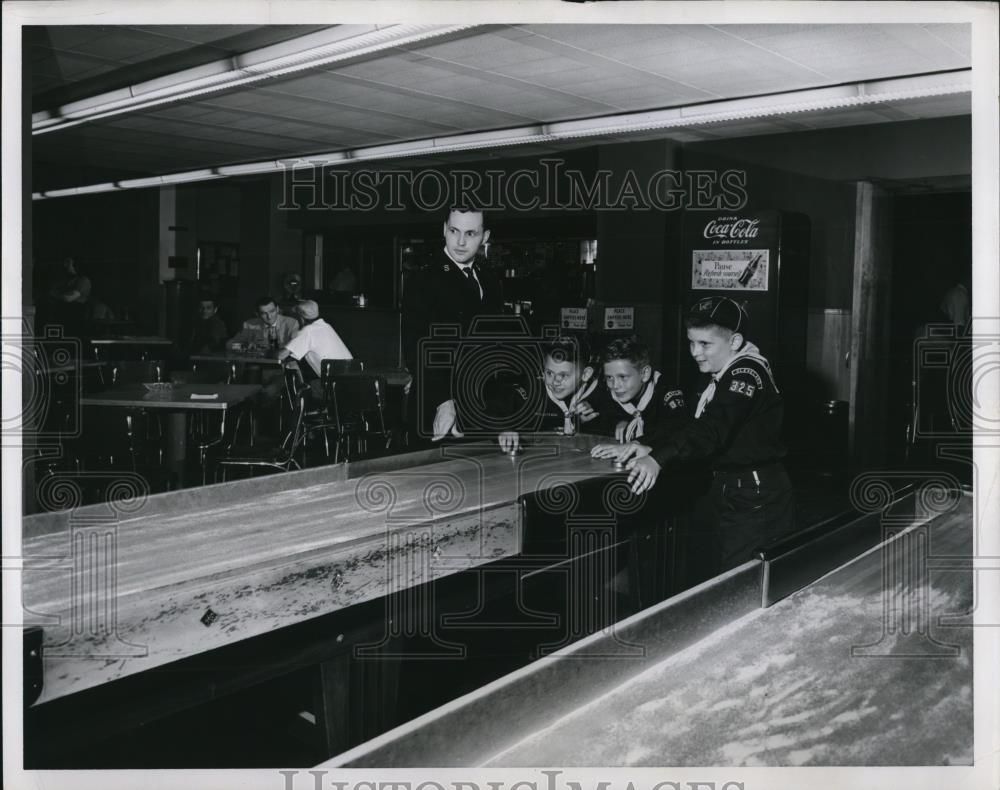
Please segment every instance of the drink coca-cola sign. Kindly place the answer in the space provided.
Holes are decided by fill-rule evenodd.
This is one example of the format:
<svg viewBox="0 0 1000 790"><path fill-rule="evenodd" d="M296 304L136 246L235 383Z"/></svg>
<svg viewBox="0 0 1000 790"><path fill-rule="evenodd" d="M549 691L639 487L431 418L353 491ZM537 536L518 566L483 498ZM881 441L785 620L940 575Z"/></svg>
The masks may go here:
<svg viewBox="0 0 1000 790"><path fill-rule="evenodd" d="M705 239L720 240L747 240L754 239L758 236L760 220L730 216L713 218L704 226L703 235Z"/></svg>

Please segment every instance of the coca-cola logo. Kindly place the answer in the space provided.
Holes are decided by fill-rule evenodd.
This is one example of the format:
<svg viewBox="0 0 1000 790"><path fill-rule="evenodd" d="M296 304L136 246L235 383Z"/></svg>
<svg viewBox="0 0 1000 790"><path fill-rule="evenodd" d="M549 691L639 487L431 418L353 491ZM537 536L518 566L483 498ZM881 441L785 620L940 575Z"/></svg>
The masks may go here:
<svg viewBox="0 0 1000 790"><path fill-rule="evenodd" d="M758 236L760 219L736 218L725 217L711 220L706 225L703 232L704 238L709 239L753 239Z"/></svg>

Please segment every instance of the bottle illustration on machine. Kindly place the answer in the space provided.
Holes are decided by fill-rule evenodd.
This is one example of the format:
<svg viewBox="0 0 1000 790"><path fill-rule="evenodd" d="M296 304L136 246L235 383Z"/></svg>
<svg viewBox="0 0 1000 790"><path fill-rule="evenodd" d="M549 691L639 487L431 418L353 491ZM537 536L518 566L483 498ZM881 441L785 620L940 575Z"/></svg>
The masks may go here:
<svg viewBox="0 0 1000 790"><path fill-rule="evenodd" d="M760 253L751 259L744 270L738 278L738 282L741 286L746 287L758 269L762 255Z"/></svg>

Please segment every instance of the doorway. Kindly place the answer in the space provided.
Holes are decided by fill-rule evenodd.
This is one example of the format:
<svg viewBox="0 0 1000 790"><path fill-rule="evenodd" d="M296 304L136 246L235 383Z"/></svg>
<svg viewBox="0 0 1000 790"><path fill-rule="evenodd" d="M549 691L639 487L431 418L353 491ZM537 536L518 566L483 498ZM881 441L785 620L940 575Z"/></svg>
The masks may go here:
<svg viewBox="0 0 1000 790"><path fill-rule="evenodd" d="M971 191L896 195L893 202L893 274L891 286L890 321L891 367L888 398L890 404L888 432L887 459L892 466L939 465L938 450L945 445L961 445L969 440L960 427L954 427L956 354L961 355L963 329L941 305L945 296L952 288L952 298L964 288L971 294ZM929 330L936 338L932 341L925 339ZM928 357L929 342L934 347Z"/></svg>

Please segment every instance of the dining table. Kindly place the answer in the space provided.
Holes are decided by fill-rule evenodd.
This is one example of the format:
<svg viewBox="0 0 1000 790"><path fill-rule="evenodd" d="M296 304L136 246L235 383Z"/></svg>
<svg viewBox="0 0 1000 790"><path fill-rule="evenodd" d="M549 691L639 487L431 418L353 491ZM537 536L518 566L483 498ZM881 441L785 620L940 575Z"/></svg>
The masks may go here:
<svg viewBox="0 0 1000 790"><path fill-rule="evenodd" d="M112 359L112 354L127 349L131 351L137 350L141 360L149 359L149 352L154 349L160 352L166 351L174 345L174 341L160 336L128 335L119 335L102 338L91 338L90 340L95 360Z"/></svg>
<svg viewBox="0 0 1000 790"><path fill-rule="evenodd" d="M86 395L80 399L80 406L131 409L158 410L166 413L164 455L166 463L177 471L183 486L183 471L186 458L187 426L188 415L198 412L212 412L224 414L251 398L262 388L256 384L229 384L223 385L201 384L188 384L162 387L149 392L144 386L132 386Z"/></svg>
<svg viewBox="0 0 1000 790"><path fill-rule="evenodd" d="M279 367L282 363L273 352L251 352L227 350L223 352L213 352L191 355L190 359L195 363L200 362L224 360L238 365L238 378L245 366ZM406 368L386 365L365 365L361 372L373 374L382 376L389 387L405 387L413 379L410 373ZM291 367L298 364L295 360L288 359L285 364Z"/></svg>

